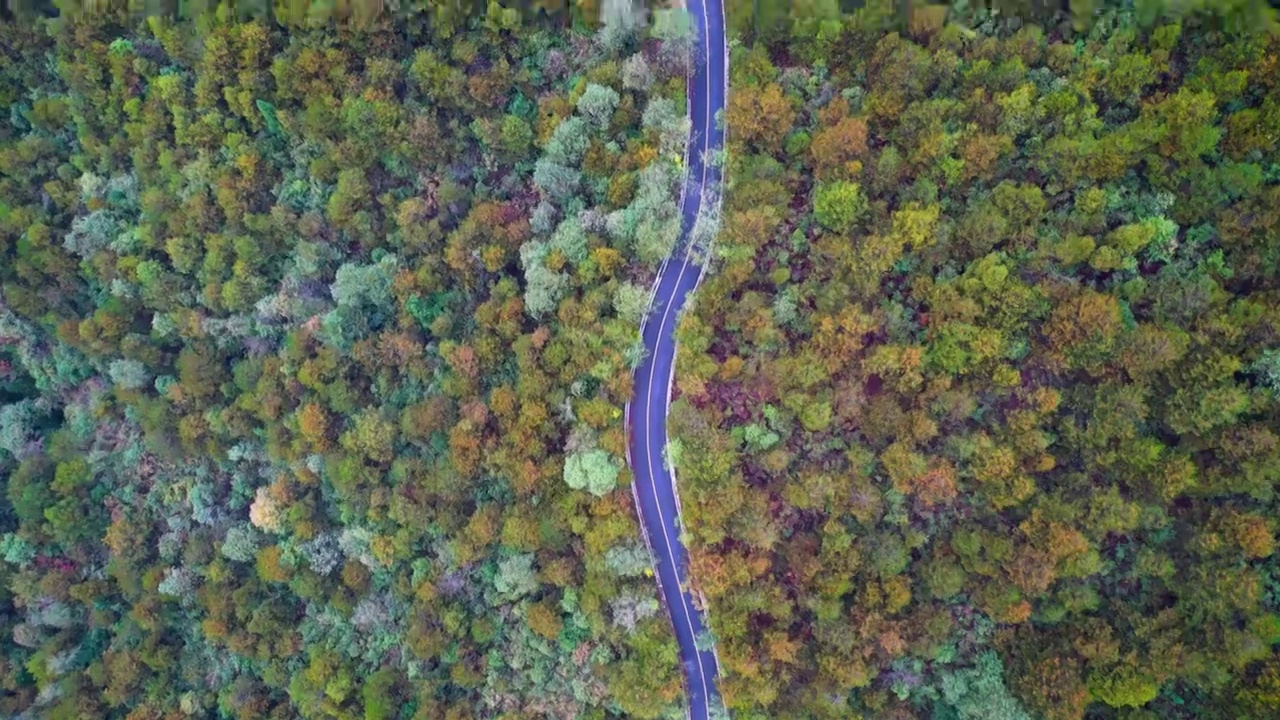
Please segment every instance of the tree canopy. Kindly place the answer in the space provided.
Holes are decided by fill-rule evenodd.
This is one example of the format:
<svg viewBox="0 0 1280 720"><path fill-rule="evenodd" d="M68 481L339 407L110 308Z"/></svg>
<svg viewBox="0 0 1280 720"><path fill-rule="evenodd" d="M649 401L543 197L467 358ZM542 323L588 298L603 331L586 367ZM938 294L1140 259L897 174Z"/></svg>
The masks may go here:
<svg viewBox="0 0 1280 720"><path fill-rule="evenodd" d="M1280 403L1274 373L1280 334L1280 79L1277 37L1236 23L1259 7L1242 2L1185 14L1157 3L1070 3L1078 15L1026 12L1026 2L913 7L907 18L870 1L852 15L818 4L786 17L755 3L755 25L731 58L727 204L710 271L681 327L672 423L694 582L708 599L730 710L738 718L1270 718L1280 713L1275 686L1278 605L1275 478L1280 477ZM731 22L748 14L745 4L730 3Z"/></svg>
<svg viewBox="0 0 1280 720"><path fill-rule="evenodd" d="M364 4L282 4L264 16L228 3L193 17L138 17L112 2L94 11L0 23L0 477L7 479L0 507L0 716L62 718L468 718L673 717L683 700L674 643L650 577L633 569L639 529L624 467L623 403L629 398L638 317L676 215L676 173L687 56L677 34L668 43L614 3L602 31L592 2L522 11L445 3L368 13Z"/></svg>

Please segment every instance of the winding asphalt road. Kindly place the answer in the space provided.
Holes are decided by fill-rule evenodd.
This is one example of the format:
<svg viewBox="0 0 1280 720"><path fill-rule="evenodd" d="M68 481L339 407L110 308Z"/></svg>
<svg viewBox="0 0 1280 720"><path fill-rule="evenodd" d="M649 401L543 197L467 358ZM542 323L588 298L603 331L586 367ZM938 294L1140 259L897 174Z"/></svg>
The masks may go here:
<svg viewBox="0 0 1280 720"><path fill-rule="evenodd" d="M717 114L726 104L728 58L722 0L685 0L695 28L694 66L688 77L688 99L691 134L685 160L686 176L681 198L682 231L675 248L661 267L649 312L641 330L647 356L635 372L635 395L627 407L629 434L629 459L634 476L633 490L645 535L654 559L659 590L673 624L688 689L690 719L703 720L724 707L716 688L718 665L714 649L698 650L694 639L705 631L706 623L687 588L687 554L680 537L682 527L673 471L666 462L667 421L676 353L674 330L687 299L700 281L703 268L695 259L689 238L697 217L720 198L721 168L709 161L724 145L724 128L717 126Z"/></svg>

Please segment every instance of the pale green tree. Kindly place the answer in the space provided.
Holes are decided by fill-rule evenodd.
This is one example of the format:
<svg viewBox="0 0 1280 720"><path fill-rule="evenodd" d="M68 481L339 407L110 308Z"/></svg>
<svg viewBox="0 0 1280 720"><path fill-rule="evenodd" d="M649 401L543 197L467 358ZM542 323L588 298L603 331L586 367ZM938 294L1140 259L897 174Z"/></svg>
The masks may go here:
<svg viewBox="0 0 1280 720"><path fill-rule="evenodd" d="M619 467L607 452L597 449L570 455L565 462L563 476L567 485L574 489L584 489L597 496L603 496L615 488Z"/></svg>

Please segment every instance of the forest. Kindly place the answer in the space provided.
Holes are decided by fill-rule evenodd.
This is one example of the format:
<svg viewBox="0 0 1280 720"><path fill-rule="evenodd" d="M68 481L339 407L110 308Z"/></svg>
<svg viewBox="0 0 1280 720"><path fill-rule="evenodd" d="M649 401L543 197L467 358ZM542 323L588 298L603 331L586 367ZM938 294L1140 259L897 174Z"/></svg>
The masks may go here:
<svg viewBox="0 0 1280 720"><path fill-rule="evenodd" d="M685 136L689 25L680 14L570 8L529 14L491 4L482 15L459 15L443 4L404 16L289 14L255 17L226 4L197 17L135 16L120 4L0 24L0 448L0 716L39 718L679 718L683 697L675 645L656 593L628 487L622 415L650 281L678 234L676 201Z"/></svg>
<svg viewBox="0 0 1280 720"><path fill-rule="evenodd" d="M677 466L695 579L706 596L724 670L720 687L735 718L875 718L879 720L1264 720L1280 716L1280 567L1276 555L1280 443L1280 48L1272 14L1263 3L1076 3L1040 16L990 12L975 3L913 8L904 22L886 3L835 19L822 10L782 23L761 4L729 3L729 22L744 38L731 49L726 202L709 274L681 325L671 454Z"/></svg>
<svg viewBox="0 0 1280 720"><path fill-rule="evenodd" d="M598 0L511 2L22 2L0 9L0 717L36 719L318 718L386 720L685 718L682 669L631 498L624 416L654 275L678 241L692 25L679 9ZM668 456L678 472L691 580L706 601L727 709L737 720L1271 720L1280 716L1280 497L1280 39L1273 10L1262 0L956 0L947 6L895 0L726 0L730 63L723 211L704 248L707 276L682 320Z"/></svg>

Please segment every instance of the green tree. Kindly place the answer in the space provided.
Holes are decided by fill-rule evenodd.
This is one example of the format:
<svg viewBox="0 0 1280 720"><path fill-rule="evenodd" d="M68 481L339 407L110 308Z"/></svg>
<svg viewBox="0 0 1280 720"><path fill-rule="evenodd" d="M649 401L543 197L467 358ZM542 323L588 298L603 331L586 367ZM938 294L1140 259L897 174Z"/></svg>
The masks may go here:
<svg viewBox="0 0 1280 720"><path fill-rule="evenodd" d="M615 462L607 452L598 449L570 454L565 460L563 475L565 483L571 488L578 490L584 489L597 496L603 496L615 488L619 469Z"/></svg>
<svg viewBox="0 0 1280 720"><path fill-rule="evenodd" d="M836 181L817 185L814 196L814 212L818 222L828 229L841 234L846 233L860 220L865 216L868 210L868 202L858 183Z"/></svg>
<svg viewBox="0 0 1280 720"><path fill-rule="evenodd" d="M610 87L589 83L578 100L577 107L580 114L598 130L604 130L608 128L611 119L620 99L618 93Z"/></svg>

